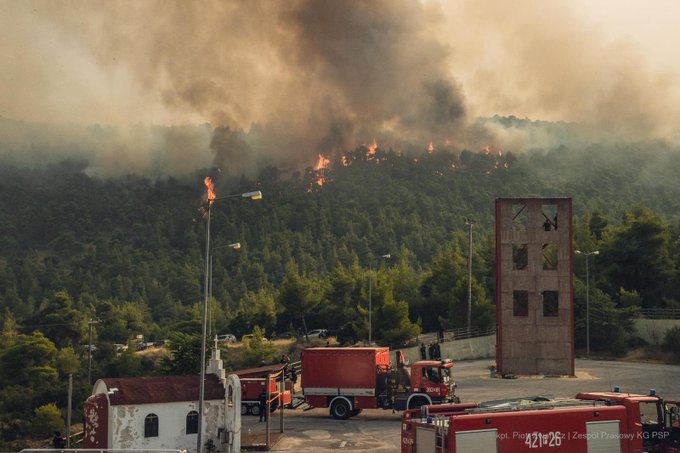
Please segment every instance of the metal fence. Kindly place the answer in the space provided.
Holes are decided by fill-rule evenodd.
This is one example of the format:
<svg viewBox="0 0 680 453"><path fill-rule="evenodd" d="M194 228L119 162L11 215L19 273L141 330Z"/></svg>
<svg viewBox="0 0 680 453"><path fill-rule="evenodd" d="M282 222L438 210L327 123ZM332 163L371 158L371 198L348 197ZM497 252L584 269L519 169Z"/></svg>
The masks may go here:
<svg viewBox="0 0 680 453"><path fill-rule="evenodd" d="M470 329L466 328L462 328L446 330L441 333L435 332L425 333L418 336L414 341L418 343L445 342L472 338L492 335L496 333L495 327L484 329L475 327Z"/></svg>
<svg viewBox="0 0 680 453"><path fill-rule="evenodd" d="M640 317L647 319L680 319L680 309L670 308L648 308L640 310Z"/></svg>

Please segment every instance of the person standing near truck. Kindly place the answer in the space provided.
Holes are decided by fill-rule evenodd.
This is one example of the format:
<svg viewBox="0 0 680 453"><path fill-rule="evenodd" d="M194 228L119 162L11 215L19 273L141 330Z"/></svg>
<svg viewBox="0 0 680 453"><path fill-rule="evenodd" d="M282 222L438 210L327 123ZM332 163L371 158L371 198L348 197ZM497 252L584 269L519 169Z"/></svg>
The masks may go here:
<svg viewBox="0 0 680 453"><path fill-rule="evenodd" d="M263 390L259 396L259 410L260 408L259 417L259 422L261 422L266 419L267 415L267 399L265 391Z"/></svg>

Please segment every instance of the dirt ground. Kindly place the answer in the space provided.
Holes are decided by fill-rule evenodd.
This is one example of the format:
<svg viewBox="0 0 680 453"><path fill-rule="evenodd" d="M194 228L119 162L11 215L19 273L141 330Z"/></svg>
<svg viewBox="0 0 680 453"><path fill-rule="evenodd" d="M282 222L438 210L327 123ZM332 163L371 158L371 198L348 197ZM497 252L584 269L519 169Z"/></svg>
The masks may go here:
<svg viewBox="0 0 680 453"><path fill-rule="evenodd" d="M576 360L576 377L520 377L516 379L491 379L488 368L492 360L458 361L454 366L454 376L458 384L458 393L463 402L484 401L531 395L551 395L557 397L569 397L583 391L608 391L614 386L619 386L623 392L646 393L653 387L657 393L667 399L680 399L680 388L677 384L680 374L680 366L657 364L588 360ZM377 453L398 452L400 448L400 413L380 410L365 410L358 416L348 420L340 421L329 418L328 409L315 409L308 411L298 409L286 411L284 422L285 434L271 451L310 452L329 452L334 451L359 452L370 451ZM263 432L264 423L258 423L256 417L248 416L243 418L243 433ZM275 416L272 420L272 429L279 431L279 419Z"/></svg>

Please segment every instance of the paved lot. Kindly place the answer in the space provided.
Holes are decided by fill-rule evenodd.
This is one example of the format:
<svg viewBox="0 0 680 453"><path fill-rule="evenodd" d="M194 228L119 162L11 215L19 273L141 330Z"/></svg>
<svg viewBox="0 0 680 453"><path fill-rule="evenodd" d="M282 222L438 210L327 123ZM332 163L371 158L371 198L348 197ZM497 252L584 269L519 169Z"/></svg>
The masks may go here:
<svg viewBox="0 0 680 453"><path fill-rule="evenodd" d="M668 399L680 399L680 366L591 360L576 360L576 378L523 378L511 380L489 378L488 366L493 360L459 361L454 366L454 374L459 386L458 392L463 402L483 401L530 395L552 395L558 397L568 397L582 391L606 391L617 385L621 390L636 393L647 393L650 388L655 388L659 394ZM305 412L299 409L286 412L285 435L272 451L328 452L333 451L360 452L371 451L376 453L399 452L400 438L400 413L378 410L365 410L357 417L340 422L329 417L327 409L316 409ZM262 432L264 423L258 423L256 417L245 417L243 431ZM278 430L278 419L272 419L272 427Z"/></svg>

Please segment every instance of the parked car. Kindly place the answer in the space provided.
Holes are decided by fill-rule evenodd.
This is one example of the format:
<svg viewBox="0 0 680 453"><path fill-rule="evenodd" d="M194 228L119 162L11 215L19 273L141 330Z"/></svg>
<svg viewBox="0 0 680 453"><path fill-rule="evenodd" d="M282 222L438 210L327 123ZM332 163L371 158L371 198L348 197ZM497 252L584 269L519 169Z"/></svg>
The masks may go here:
<svg viewBox="0 0 680 453"><path fill-rule="evenodd" d="M295 339L296 337L297 336L293 333L291 332L284 332L274 336L272 339L274 340L278 340Z"/></svg>
<svg viewBox="0 0 680 453"><path fill-rule="evenodd" d="M221 342L226 342L233 343L237 342L237 339L235 335L231 334L222 334L217 336L217 340Z"/></svg>
<svg viewBox="0 0 680 453"><path fill-rule="evenodd" d="M328 330L326 329L317 329L310 331L307 333L307 337L310 338L326 338L328 335Z"/></svg>
<svg viewBox="0 0 680 453"><path fill-rule="evenodd" d="M120 352L127 351L128 349L128 345L126 344L121 344L117 343L113 345L116 352Z"/></svg>
<svg viewBox="0 0 680 453"><path fill-rule="evenodd" d="M254 338L253 334L246 334L242 336L241 342L244 342L252 340ZM263 336L262 341L268 341L268 339L264 337Z"/></svg>

